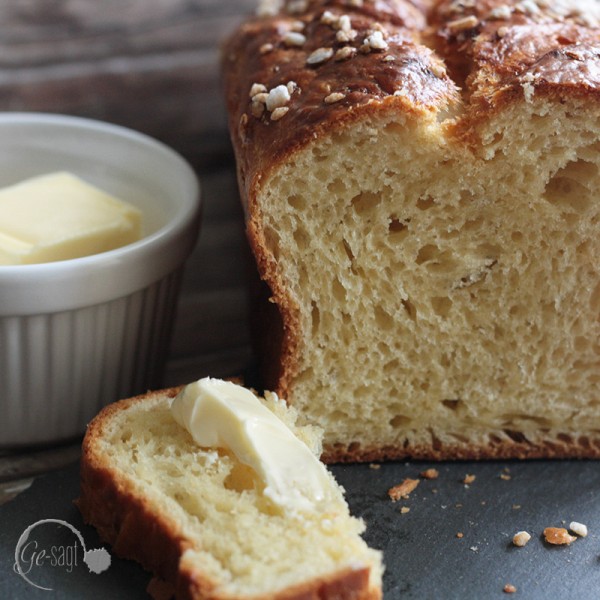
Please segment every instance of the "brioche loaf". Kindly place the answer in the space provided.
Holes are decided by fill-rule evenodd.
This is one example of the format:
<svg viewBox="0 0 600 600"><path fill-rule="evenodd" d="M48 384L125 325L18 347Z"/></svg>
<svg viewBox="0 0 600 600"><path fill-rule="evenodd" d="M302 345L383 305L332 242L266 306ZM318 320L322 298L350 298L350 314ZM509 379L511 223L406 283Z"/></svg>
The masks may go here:
<svg viewBox="0 0 600 600"><path fill-rule="evenodd" d="M96 527L102 539L111 544L116 555L137 560L157 576L150 589L155 595L173 592L176 598L202 600L280 599L373 600L381 597L381 561L379 552L369 549L360 537L364 524L350 515L341 490L330 475L331 498L322 510L293 517L273 511L261 493L256 474L224 449L204 448L197 445L187 430L175 421L169 407L178 390L170 389L115 403L104 409L90 425L84 439L81 469L81 495L78 504L85 520ZM295 427L295 411L270 394L263 403L291 428L317 455L320 451L320 432L313 427Z"/></svg>
<svg viewBox="0 0 600 600"><path fill-rule="evenodd" d="M600 3L589 0L457 0L432 3L400 0L291 0L263 4L261 16L244 23L225 45L223 68L230 125L250 243L281 320L280 341L265 363L273 367L268 385L296 407L304 423L318 423L325 430L325 455L328 460L368 460L389 458L600 457L600 201Z"/></svg>

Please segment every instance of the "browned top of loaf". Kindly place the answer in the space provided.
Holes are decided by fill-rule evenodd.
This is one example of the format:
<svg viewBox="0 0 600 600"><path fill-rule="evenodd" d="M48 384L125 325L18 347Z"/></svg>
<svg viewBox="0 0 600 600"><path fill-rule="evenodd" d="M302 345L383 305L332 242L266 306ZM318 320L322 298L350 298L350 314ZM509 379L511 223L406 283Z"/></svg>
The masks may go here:
<svg viewBox="0 0 600 600"><path fill-rule="evenodd" d="M255 173L263 174L276 162L314 137L338 125L364 116L370 112L393 110L402 113L424 113L439 110L451 101L458 102L459 97L440 60L430 48L420 44L420 32L425 26L425 17L414 5L403 0L366 0L360 7L340 0L329 2L313 0L305 13L284 11L277 15L254 19L242 25L226 46L224 57L224 71L231 130L237 153L242 188L246 190ZM290 99L274 110L264 104L265 94L281 85L289 85Z"/></svg>
<svg viewBox="0 0 600 600"><path fill-rule="evenodd" d="M523 98L523 85L534 84L536 95L576 96L597 95L600 88L600 32L598 20L583 9L564 9L560 2L540 0L504 0L453 1L443 0L432 14L431 24L438 50L445 58L454 79L464 90L464 98L468 102L465 121L482 112L500 105L509 98ZM587 1L583 0L577 6L584 7Z"/></svg>
<svg viewBox="0 0 600 600"><path fill-rule="evenodd" d="M536 96L600 97L600 26L594 15L582 9L564 9L564 3L545 0L443 0L430 9L431 1L420 0L286 0L277 14L259 17L243 24L227 43L224 55L224 74L233 143L236 150L242 193L251 206L257 181L293 151L323 133L373 113L391 111L401 115L421 117L461 102L460 87L465 106L455 131L464 133L509 101L525 101L524 87L534 86ZM264 108L264 94L278 86L289 84L290 98L275 109ZM254 101L250 93L255 83L266 88L255 87ZM585 0L576 5L585 8Z"/></svg>

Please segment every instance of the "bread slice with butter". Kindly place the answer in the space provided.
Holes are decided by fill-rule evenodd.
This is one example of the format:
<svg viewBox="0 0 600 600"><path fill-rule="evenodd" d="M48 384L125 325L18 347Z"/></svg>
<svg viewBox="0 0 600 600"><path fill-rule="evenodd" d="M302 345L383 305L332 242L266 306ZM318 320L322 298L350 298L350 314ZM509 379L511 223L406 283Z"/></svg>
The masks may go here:
<svg viewBox="0 0 600 600"><path fill-rule="evenodd" d="M369 548L360 536L365 524L350 515L340 487L320 462L316 461L325 478L317 478L324 491L321 498L317 492L312 506L294 503L293 495L267 493L273 485L264 472L281 469L279 482L289 480L294 488L306 489L302 473L297 481L290 459L276 460L283 453L281 444L272 455L264 441L280 434L264 434L265 429L284 427L303 448L309 447L313 457L321 452L321 432L316 428L295 426L296 411L270 393L259 404L277 423L262 414L245 415L239 423L223 402L207 416L209 408L196 406L196 422L211 421L216 444L224 447L203 447L194 440L198 431L190 427L194 419L182 419L171 407L176 397L181 409L186 390L169 389L114 403L103 410L91 423L84 440L81 468L81 495L78 504L85 520L96 527L102 539L111 544L116 555L136 560L166 583L177 599L251 599L266 598L372 599L381 598L381 553ZM310 471L315 467L300 457L298 471ZM262 428L256 448L250 439L256 427Z"/></svg>

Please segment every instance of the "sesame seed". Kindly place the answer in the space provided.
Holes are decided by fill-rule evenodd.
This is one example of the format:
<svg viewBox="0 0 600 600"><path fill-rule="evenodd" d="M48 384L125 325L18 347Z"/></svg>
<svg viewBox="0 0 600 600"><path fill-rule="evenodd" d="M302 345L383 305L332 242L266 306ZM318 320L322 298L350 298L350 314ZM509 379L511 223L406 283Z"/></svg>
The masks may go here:
<svg viewBox="0 0 600 600"><path fill-rule="evenodd" d="M387 55L381 60L384 62L391 62L395 61L395 57L391 55Z"/></svg>
<svg viewBox="0 0 600 600"><path fill-rule="evenodd" d="M334 57L335 61L339 61L346 60L352 57L357 52L356 48L349 46L344 47L337 50Z"/></svg>
<svg viewBox="0 0 600 600"><path fill-rule="evenodd" d="M515 6L515 10L522 13L530 15L539 14L540 10L536 3L531 0L524 0L516 5Z"/></svg>
<svg viewBox="0 0 600 600"><path fill-rule="evenodd" d="M331 104L336 103L344 99L345 98L345 94L337 92L330 94L324 98L324 102L327 104Z"/></svg>
<svg viewBox="0 0 600 600"><path fill-rule="evenodd" d="M263 17L274 16L278 13L279 7L279 3L272 0L263 0L258 6L256 10L256 16Z"/></svg>
<svg viewBox="0 0 600 600"><path fill-rule="evenodd" d="M359 8L363 6L363 0L348 0L348 4L351 6L355 7L359 7Z"/></svg>
<svg viewBox="0 0 600 600"><path fill-rule="evenodd" d="M345 43L353 41L357 35L357 31L353 30L345 31L341 30L336 32L336 40L341 43Z"/></svg>
<svg viewBox="0 0 600 600"><path fill-rule="evenodd" d="M322 48L317 49L308 56L306 62L310 65L315 65L320 64L327 61L333 56L334 52L332 48Z"/></svg>
<svg viewBox="0 0 600 600"><path fill-rule="evenodd" d="M265 85L258 83L253 83L250 90L249 95L250 98L252 98L258 94L260 93L267 92L267 89Z"/></svg>
<svg viewBox="0 0 600 600"><path fill-rule="evenodd" d="M327 10L321 15L320 22L327 25L332 25L337 21L337 17L332 13Z"/></svg>
<svg viewBox="0 0 600 600"><path fill-rule="evenodd" d="M291 23L290 27L290 31L297 32L302 32L305 28L305 24L303 21L297 20Z"/></svg>
<svg viewBox="0 0 600 600"><path fill-rule="evenodd" d="M301 13L306 11L308 7L308 3L307 0L293 0L287 3L287 12L290 14L296 14Z"/></svg>
<svg viewBox="0 0 600 600"><path fill-rule="evenodd" d="M278 108L285 106L290 100L290 94L287 87L284 85L280 85L270 90L268 96L266 100L266 104L268 111L273 111Z"/></svg>
<svg viewBox="0 0 600 600"><path fill-rule="evenodd" d="M347 15L342 15L337 19L336 28L340 30L348 32L348 31L352 30L350 17Z"/></svg>
<svg viewBox="0 0 600 600"><path fill-rule="evenodd" d="M489 14L488 19L510 19L512 12L511 8L507 5L502 5L494 8Z"/></svg>
<svg viewBox="0 0 600 600"><path fill-rule="evenodd" d="M272 111L271 116L271 120L273 121L277 121L281 119L289 110L289 107L279 107Z"/></svg>
<svg viewBox="0 0 600 600"><path fill-rule="evenodd" d="M261 45L259 49L259 53L262 55L266 54L272 51L274 48L273 44L270 43L266 43Z"/></svg>
<svg viewBox="0 0 600 600"><path fill-rule="evenodd" d="M286 85L288 91L290 95L297 89L298 85L295 81L289 81Z"/></svg>
<svg viewBox="0 0 600 600"><path fill-rule="evenodd" d="M508 27L504 26L502 26L497 30L497 34L499 38L503 38L507 35L508 31Z"/></svg>
<svg viewBox="0 0 600 600"><path fill-rule="evenodd" d="M306 41L306 37L301 33L293 31L289 31L284 34L283 38L283 42L286 46L295 47L302 46Z"/></svg>
<svg viewBox="0 0 600 600"><path fill-rule="evenodd" d="M462 13L467 8L472 8L475 4L475 0L455 0L449 7L450 12L458 13Z"/></svg>
<svg viewBox="0 0 600 600"><path fill-rule="evenodd" d="M253 116L257 118L260 118L264 112L265 108L265 107L264 103L257 101L253 101L251 107L251 111Z"/></svg>
<svg viewBox="0 0 600 600"><path fill-rule="evenodd" d="M255 102L259 102L263 104L266 104L267 100L269 94L266 92L261 92L257 94L255 94L251 99Z"/></svg>
<svg viewBox="0 0 600 600"><path fill-rule="evenodd" d="M472 15L467 17L466 17L452 21L447 24L447 27L451 30L455 32L461 31L474 28L479 24L478 18Z"/></svg>

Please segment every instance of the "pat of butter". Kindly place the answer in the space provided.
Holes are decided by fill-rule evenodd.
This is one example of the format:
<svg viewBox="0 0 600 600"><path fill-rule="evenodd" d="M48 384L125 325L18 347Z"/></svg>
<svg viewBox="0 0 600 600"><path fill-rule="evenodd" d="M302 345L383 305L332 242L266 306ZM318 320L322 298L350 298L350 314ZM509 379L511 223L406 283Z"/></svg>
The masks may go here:
<svg viewBox="0 0 600 600"><path fill-rule="evenodd" d="M233 452L239 461L251 467L265 484L264 495L279 509L292 513L314 511L319 503L329 498L330 481L326 468L302 441L250 391L233 383L211 378L204 378L185 387L174 400L171 406L172 415L177 422L189 431L195 441L203 447L225 448Z"/></svg>
<svg viewBox="0 0 600 600"><path fill-rule="evenodd" d="M136 208L110 195L67 172L58 172L32 178L0 190L0 265L35 264L77 258L115 249L140 239L141 235L141 212Z"/></svg>

